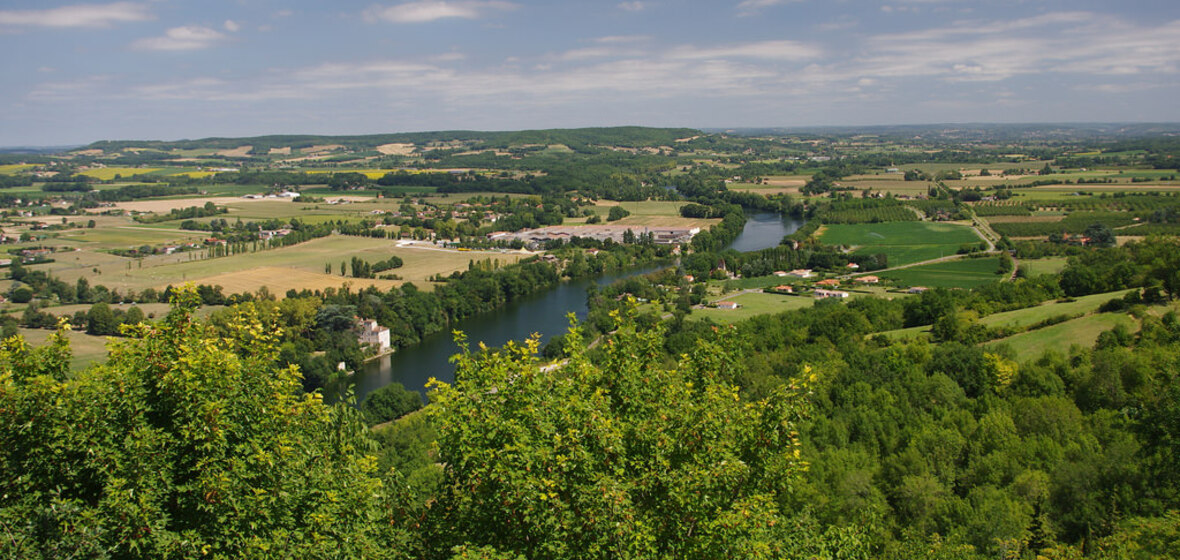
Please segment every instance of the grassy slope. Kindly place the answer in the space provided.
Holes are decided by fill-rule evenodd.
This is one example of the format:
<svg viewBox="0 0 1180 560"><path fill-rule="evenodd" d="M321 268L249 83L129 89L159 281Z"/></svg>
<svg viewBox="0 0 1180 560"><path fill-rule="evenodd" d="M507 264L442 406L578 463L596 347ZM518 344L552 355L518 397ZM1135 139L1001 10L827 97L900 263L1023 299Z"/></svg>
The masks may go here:
<svg viewBox="0 0 1180 560"><path fill-rule="evenodd" d="M1040 329L1023 333L988 343L989 347L1005 344L1011 347L1015 352L1018 360L1023 361L1035 359L1040 356L1047 350L1051 349L1064 353L1073 345L1092 346L1101 332L1108 330L1120 324L1134 330L1138 327L1137 322L1133 317L1123 314L1106 313L1082 317Z"/></svg>

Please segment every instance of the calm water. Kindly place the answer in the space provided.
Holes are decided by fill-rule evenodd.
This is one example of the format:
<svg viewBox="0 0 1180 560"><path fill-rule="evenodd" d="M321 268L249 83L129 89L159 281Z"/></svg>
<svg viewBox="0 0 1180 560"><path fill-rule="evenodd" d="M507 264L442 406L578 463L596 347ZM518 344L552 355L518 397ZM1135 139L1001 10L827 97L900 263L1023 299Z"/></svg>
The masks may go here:
<svg viewBox="0 0 1180 560"><path fill-rule="evenodd" d="M469 344L477 345L481 341L490 346L500 346L510 340L521 340L539 332L543 343L552 335L564 333L568 327L567 314L573 311L580 321L585 318L587 311L587 289L593 284L606 285L618 279L654 271L663 266L655 265L590 279L565 282L554 289L513 303L498 311L465 320L456 327L467 334ZM448 358L459 351L449 331L425 337L421 343L368 363L355 377L355 389L358 403L370 392L395 381L411 389L423 390L426 382L432 377L448 382L453 381L454 369ZM782 238L800 227L802 222L769 213L749 214L744 230L730 246L740 251L752 251L777 245Z"/></svg>

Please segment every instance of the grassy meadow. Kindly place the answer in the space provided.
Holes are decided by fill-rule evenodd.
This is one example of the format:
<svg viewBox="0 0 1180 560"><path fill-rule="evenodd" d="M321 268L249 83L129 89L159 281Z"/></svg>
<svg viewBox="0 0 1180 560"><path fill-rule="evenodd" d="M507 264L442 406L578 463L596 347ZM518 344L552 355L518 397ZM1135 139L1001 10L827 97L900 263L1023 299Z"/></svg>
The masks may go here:
<svg viewBox="0 0 1180 560"><path fill-rule="evenodd" d="M759 315L777 313L799 309L808 308L814 305L814 298L808 295L790 295L759 293L744 293L718 300L738 303L740 308L732 310L712 308L694 309L688 318L694 320L703 320L708 319L718 323L731 324Z"/></svg>
<svg viewBox="0 0 1180 560"><path fill-rule="evenodd" d="M1133 331L1138 328L1138 321L1128 314L1114 313L1106 313L1094 315L1088 315L1039 329L1018 334L988 343L989 347L1007 345L1014 351L1017 359L1023 361L1035 359L1051 348L1065 355L1073 344L1091 348L1101 333L1121 325Z"/></svg>

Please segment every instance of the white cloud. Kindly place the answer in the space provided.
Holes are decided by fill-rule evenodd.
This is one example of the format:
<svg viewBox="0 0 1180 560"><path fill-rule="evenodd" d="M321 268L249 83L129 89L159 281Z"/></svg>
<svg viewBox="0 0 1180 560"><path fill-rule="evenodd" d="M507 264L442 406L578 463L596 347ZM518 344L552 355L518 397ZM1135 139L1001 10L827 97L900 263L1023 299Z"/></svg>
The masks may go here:
<svg viewBox="0 0 1180 560"><path fill-rule="evenodd" d="M621 44L643 42L652 39L648 36L642 35L627 35L623 36L607 36L594 39L595 42L603 44Z"/></svg>
<svg viewBox="0 0 1180 560"><path fill-rule="evenodd" d="M178 51L204 49L214 46L225 39L226 35L213 29L199 26L183 26L169 29L164 36L141 39L132 44L133 48L141 50Z"/></svg>
<svg viewBox="0 0 1180 560"><path fill-rule="evenodd" d="M628 1L626 2L622 2L617 6L624 11L637 12L644 11L649 7L649 3L640 1Z"/></svg>
<svg viewBox="0 0 1180 560"><path fill-rule="evenodd" d="M800 2L804 0L744 0L737 5L739 15L748 16L758 13L761 9L791 3Z"/></svg>
<svg viewBox="0 0 1180 560"><path fill-rule="evenodd" d="M230 32L236 32L240 30L240 24L232 20L226 20L223 25L224 29Z"/></svg>
<svg viewBox="0 0 1180 560"><path fill-rule="evenodd" d="M63 28L86 27L109 27L115 23L146 21L153 19L146 4L126 2L119 2L108 4L82 4L42 10L0 10L0 26L30 26Z"/></svg>
<svg viewBox="0 0 1180 560"><path fill-rule="evenodd" d="M814 46L790 40L777 40L738 44L716 47L709 47L703 48L692 46L680 47L672 50L668 55L673 59L691 59L695 60L725 58L748 58L774 60L800 60L816 58L822 55L822 50Z"/></svg>
<svg viewBox="0 0 1180 560"><path fill-rule="evenodd" d="M490 11L508 11L516 9L519 5L499 0L423 0L386 7L374 6L365 12L366 19L373 21L386 21L394 23L422 23L451 18L470 19L477 19Z"/></svg>

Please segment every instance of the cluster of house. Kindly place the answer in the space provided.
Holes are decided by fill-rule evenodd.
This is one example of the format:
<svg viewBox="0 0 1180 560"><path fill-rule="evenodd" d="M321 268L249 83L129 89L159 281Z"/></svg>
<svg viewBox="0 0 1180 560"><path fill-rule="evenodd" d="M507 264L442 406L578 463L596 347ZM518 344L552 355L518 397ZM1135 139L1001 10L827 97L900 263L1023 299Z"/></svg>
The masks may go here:
<svg viewBox="0 0 1180 560"><path fill-rule="evenodd" d="M293 231L289 228L281 228L277 230L261 230L257 233L260 240L269 240L278 237L284 237Z"/></svg>
<svg viewBox="0 0 1180 560"><path fill-rule="evenodd" d="M489 233L486 238L493 241L507 241L520 240L532 249L538 247L546 242L555 240L568 241L575 237L593 239L599 241L610 240L617 243L623 243L628 231L637 238L650 236L656 244L681 244L690 242L694 236L700 232L700 227L658 227L607 225L575 225L573 226L554 226L510 232L501 231Z"/></svg>
<svg viewBox="0 0 1180 560"><path fill-rule="evenodd" d="M301 196L299 192L284 191L279 193L265 194L247 194L242 196L243 199L293 199Z"/></svg>

